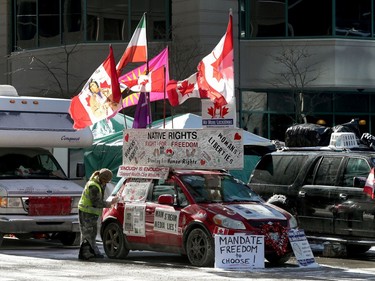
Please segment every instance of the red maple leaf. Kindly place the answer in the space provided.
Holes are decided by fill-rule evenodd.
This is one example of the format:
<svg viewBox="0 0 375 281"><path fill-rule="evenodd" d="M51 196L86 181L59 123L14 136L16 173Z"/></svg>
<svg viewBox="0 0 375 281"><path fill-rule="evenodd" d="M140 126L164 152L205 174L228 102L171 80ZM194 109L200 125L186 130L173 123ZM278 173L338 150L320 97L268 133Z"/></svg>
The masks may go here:
<svg viewBox="0 0 375 281"><path fill-rule="evenodd" d="M182 96L186 95L190 93L192 93L192 92L194 88L194 84L192 84L187 81L183 81L180 86L177 87L178 91L180 92Z"/></svg>
<svg viewBox="0 0 375 281"><path fill-rule="evenodd" d="M223 76L221 72L220 65L221 64L223 59L222 60L222 56L219 56L219 57L216 61L211 64L211 65L213 68L213 78L216 78L218 82L219 81L222 80Z"/></svg>
<svg viewBox="0 0 375 281"><path fill-rule="evenodd" d="M107 81L102 82L104 83L100 83L100 88L104 88L102 89L106 88L110 88L110 85L108 85Z"/></svg>
<svg viewBox="0 0 375 281"><path fill-rule="evenodd" d="M223 117L228 114L229 110L229 108L224 106L223 105L221 113L221 117Z"/></svg>
<svg viewBox="0 0 375 281"><path fill-rule="evenodd" d="M87 96L85 99L87 103L87 106L90 107L90 100L91 96Z"/></svg>
<svg viewBox="0 0 375 281"><path fill-rule="evenodd" d="M215 114L215 111L213 107L212 106L208 108L208 114L213 118Z"/></svg>

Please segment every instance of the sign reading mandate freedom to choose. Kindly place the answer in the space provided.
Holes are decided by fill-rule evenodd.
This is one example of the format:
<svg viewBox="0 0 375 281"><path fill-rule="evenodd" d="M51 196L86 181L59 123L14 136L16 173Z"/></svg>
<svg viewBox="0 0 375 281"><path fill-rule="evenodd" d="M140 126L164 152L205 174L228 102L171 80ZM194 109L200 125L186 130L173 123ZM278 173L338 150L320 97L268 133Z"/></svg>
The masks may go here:
<svg viewBox="0 0 375 281"><path fill-rule="evenodd" d="M133 166L156 166L189 169L243 169L243 147L242 130L229 128L223 129L216 129L126 129L123 133L123 166L129 165L129 169Z"/></svg>

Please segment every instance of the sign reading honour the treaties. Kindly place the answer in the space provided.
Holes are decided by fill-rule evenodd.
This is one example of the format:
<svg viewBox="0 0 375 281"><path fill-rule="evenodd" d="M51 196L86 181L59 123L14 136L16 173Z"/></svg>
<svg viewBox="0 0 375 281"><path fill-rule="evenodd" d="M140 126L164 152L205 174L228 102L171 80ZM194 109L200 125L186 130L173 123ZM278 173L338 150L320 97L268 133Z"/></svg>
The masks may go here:
<svg viewBox="0 0 375 281"><path fill-rule="evenodd" d="M228 128L226 129L144 129L126 129L123 134L124 138L123 143L123 163L127 165L156 166L191 169L243 169L243 142L241 129Z"/></svg>

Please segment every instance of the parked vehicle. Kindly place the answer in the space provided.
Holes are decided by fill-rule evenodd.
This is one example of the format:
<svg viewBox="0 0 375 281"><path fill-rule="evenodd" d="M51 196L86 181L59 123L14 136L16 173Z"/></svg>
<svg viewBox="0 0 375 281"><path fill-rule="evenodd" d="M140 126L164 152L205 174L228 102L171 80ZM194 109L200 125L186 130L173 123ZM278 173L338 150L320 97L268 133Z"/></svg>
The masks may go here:
<svg viewBox="0 0 375 281"><path fill-rule="evenodd" d="M357 148L345 149L337 149L333 147L309 148L289 148L265 155L258 163L250 178L249 184L251 188L269 202L286 210L291 213L297 218L300 228L305 230L308 239L315 239L339 242L346 244L348 254L366 252L371 246L375 246L375 201L362 190L371 169L375 166L375 151L371 149L361 149Z"/></svg>
<svg viewBox="0 0 375 281"><path fill-rule="evenodd" d="M109 258L125 258L130 250L145 250L158 251L182 254L187 256L191 264L197 266L212 266L214 262L214 234L226 234L231 235L238 233L265 235L265 258L272 263L284 263L290 258L292 251L287 236L288 229L297 227L295 218L283 210L265 202L245 184L223 171L195 170L175 170L170 172L167 180L151 179L122 178L113 191L112 196L119 196L125 200L110 208L104 209L101 227L101 234L105 252Z"/></svg>
<svg viewBox="0 0 375 281"><path fill-rule="evenodd" d="M68 112L70 100L34 97L20 97L12 86L0 87L0 223L0 246L4 235L11 235L21 238L57 238L65 245L73 245L78 244L80 239L78 213L77 207L83 188L69 179L55 158L52 152L54 148L77 148L89 146L92 142L92 135L90 130L75 131L72 127L73 123ZM84 176L83 171L77 176Z"/></svg>

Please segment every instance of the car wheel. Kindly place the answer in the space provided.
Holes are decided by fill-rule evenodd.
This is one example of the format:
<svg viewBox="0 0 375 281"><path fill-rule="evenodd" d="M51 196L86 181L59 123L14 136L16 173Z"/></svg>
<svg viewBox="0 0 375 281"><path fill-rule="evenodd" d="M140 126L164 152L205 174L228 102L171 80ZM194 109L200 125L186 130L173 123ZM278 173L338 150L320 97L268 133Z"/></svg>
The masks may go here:
<svg viewBox="0 0 375 281"><path fill-rule="evenodd" d="M196 228L189 233L186 244L186 249L188 258L191 264L195 266L205 267L208 266L213 266L214 262L214 249L213 240L211 236L207 232L200 228Z"/></svg>
<svg viewBox="0 0 375 281"><path fill-rule="evenodd" d="M282 256L280 256L275 253L276 254L271 254L266 256L267 261L274 265L280 265L285 263L291 258L292 254L293 253L289 253Z"/></svg>
<svg viewBox="0 0 375 281"><path fill-rule="evenodd" d="M122 228L117 222L112 222L107 225L106 225L104 230L102 239L103 241L103 245L106 255L110 258L117 258L119 259L124 258L128 255L129 251L126 247L125 242L125 238L123 233Z"/></svg>
<svg viewBox="0 0 375 281"><path fill-rule="evenodd" d="M58 234L58 238L64 246L78 246L80 243L80 232L62 232Z"/></svg>
<svg viewBox="0 0 375 281"><path fill-rule="evenodd" d="M371 246L364 245L360 245L348 244L347 246L346 244L347 255L349 256L353 255L360 254L367 252L371 247Z"/></svg>

